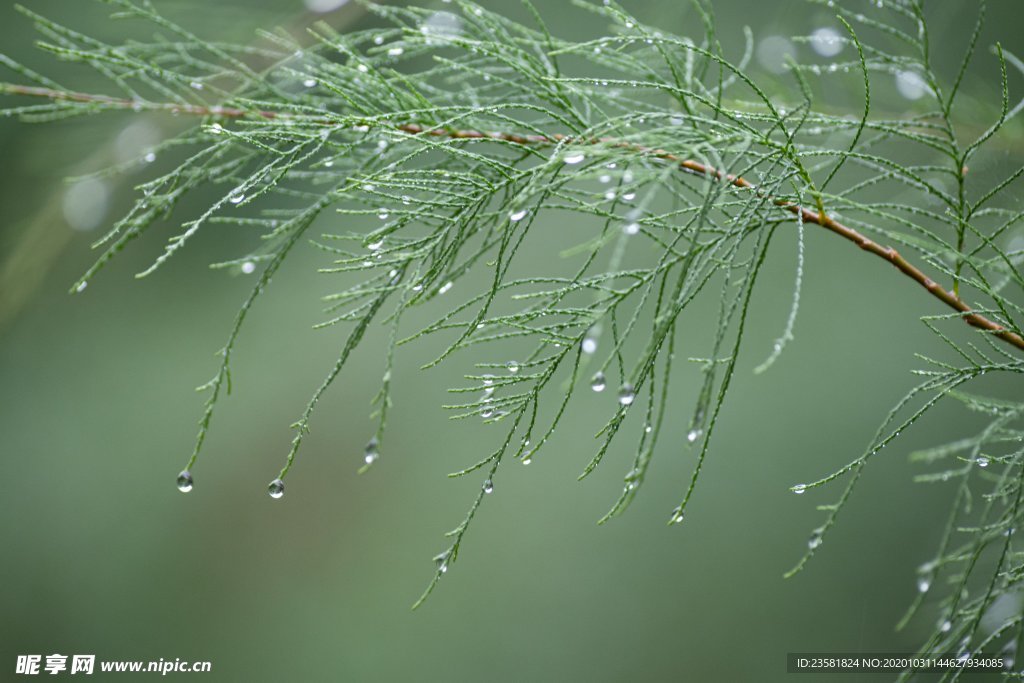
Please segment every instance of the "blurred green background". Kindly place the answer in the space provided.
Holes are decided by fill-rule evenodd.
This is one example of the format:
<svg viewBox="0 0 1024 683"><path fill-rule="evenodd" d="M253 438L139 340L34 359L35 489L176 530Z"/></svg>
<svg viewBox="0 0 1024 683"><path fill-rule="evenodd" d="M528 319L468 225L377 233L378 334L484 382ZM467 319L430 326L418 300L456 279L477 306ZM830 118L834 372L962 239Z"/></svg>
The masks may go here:
<svg viewBox="0 0 1024 683"><path fill-rule="evenodd" d="M66 290L94 258L87 245L127 206L140 173L109 182L107 207L65 217L69 175L96 170L175 130L179 121L116 114L44 126L0 120L0 206L0 446L5 474L0 506L0 680L12 679L16 654L95 653L99 659L211 660L210 680L507 681L776 680L784 677L787 651L909 651L922 640L939 615L931 602L903 633L893 627L915 593L915 568L933 554L951 487L913 485L909 451L959 436L969 423L956 407L941 407L878 458L821 551L803 574L783 581L821 517L813 505L832 501L839 489L794 496L787 488L831 471L859 454L887 410L912 384L913 352L943 353L916 316L940 312L934 302L888 267L829 235L809 229L805 289L795 341L768 374L752 374L783 328L792 290L795 244L791 232L775 240L739 365L701 483L684 525L665 527L692 471L693 450L679 447L688 413L661 446L645 488L627 515L599 528L594 523L614 501L633 455L622 439L595 475L579 484L575 477L594 453L592 414L607 410L601 396L582 395L548 448L532 467L505 467L452 568L422 610L408 610L434 571L431 559L476 493L481 477L450 481L444 474L476 461L496 445L499 428L449 420L440 406L474 359L466 355L429 372L417 369L437 348L428 343L399 355L392 427L376 467L364 477L354 475L372 426L369 402L380 384L382 333L375 331L323 401L282 501L270 501L264 489L284 460L292 422L338 352L345 330L311 331L331 282L315 272L325 257L311 248L295 253L250 317L234 362L235 393L222 402L188 497L172 485L190 450L202 399L192 388L207 380L250 279L206 266L238 251L231 230L210 231L150 279L132 278L159 252L159 238L132 245L78 297ZM207 37L246 41L257 27L301 26L312 14L294 0L157 1L158 8ZM721 35L736 55L745 23L759 36L802 34L835 21L803 2L715 0ZM1 51L51 74L75 73L32 50L30 25L5 2L0 7ZM936 20L940 60L952 70L973 20L972 3L948 3ZM50 0L29 7L89 33L116 36L101 4ZM983 41L1024 53L1019 2L993 1ZM642 19L674 32L695 35L696 19L683 2L622 0ZM600 19L559 0L540 4L555 31L576 39L605 31ZM997 104L998 66L987 50L981 52L966 90ZM1021 137L1017 128L986 169L1021 164ZM370 25L360 9L348 4L322 16L339 27ZM675 387L677 409L692 405L696 382ZM859 111L859 92L837 93L831 104ZM551 249L536 253L538 271L557 254Z"/></svg>

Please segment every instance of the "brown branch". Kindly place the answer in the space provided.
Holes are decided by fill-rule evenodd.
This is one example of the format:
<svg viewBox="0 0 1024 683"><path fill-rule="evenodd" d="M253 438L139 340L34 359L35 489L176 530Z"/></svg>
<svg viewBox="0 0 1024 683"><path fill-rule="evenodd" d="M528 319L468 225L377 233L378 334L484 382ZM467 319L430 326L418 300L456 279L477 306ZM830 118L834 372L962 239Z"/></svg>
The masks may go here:
<svg viewBox="0 0 1024 683"><path fill-rule="evenodd" d="M803 222L816 224L855 244L862 249L887 261L948 307L958 312L969 325L987 332L1024 351L1024 338L990 319L972 310L957 294L942 287L892 248L883 246L825 214L782 199L772 199L774 204L801 218ZM624 149L672 163L691 173L721 179L738 188L759 192L759 188L742 177L724 173L711 166L682 157L662 149L654 149L612 138L576 138L564 134L544 135L522 135L510 133L426 128L417 124L400 124L397 129L413 135L425 135L455 139L494 139L524 145L552 145L569 141L587 144L604 144ZM106 108L164 112L235 119L248 118L276 119L293 118L292 115L271 111L215 106L169 103L156 103L77 92L0 83L0 93L46 98L52 101L64 101L99 105ZM316 122L324 125L335 125L328 118Z"/></svg>

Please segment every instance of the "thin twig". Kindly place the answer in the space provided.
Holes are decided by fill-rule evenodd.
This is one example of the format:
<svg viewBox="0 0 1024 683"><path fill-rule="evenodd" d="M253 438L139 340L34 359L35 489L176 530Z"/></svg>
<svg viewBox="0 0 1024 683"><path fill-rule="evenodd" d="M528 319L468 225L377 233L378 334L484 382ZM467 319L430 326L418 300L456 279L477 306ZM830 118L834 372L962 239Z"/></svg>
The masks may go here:
<svg viewBox="0 0 1024 683"><path fill-rule="evenodd" d="M955 293L944 288L903 257L893 248L881 245L828 215L782 199L772 199L774 204L802 218L803 222L816 224L838 235L890 263L947 306L958 312L969 325L987 332L1024 351L1024 338L992 320L974 311ZM676 164L690 173L721 179L738 188L759 192L759 188L742 177L724 173L713 167L669 152L611 138L580 138L561 134L545 135L521 135L512 133L430 128L413 123L397 125L397 129L413 135L425 135L455 139L493 139L525 145L552 145L569 142L585 144L603 144L634 151L639 154ZM98 105L104 108L140 111L156 111L233 119L260 118L269 120L297 118L293 115L264 110L253 110L229 107L171 103L157 103L55 89L0 83L0 93L44 98L54 101L63 101ZM336 125L329 119L312 120L322 125Z"/></svg>

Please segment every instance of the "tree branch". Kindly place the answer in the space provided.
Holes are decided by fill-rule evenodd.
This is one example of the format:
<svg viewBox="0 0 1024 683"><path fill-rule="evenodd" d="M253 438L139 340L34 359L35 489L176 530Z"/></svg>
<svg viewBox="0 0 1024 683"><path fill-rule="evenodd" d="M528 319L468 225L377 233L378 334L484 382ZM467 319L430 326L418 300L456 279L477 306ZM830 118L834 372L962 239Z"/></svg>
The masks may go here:
<svg viewBox="0 0 1024 683"><path fill-rule="evenodd" d="M777 206L801 217L803 222L816 224L853 243L862 249L887 261L948 307L958 312L969 325L988 332L1012 346L1024 351L1024 338L992 320L974 311L955 293L942 287L891 247L883 246L827 215L788 201L767 196ZM577 138L563 134L545 135L521 135L512 133L465 130L433 129L410 123L397 125L396 129L415 135L425 135L455 139L494 139L525 145L551 145L567 142L610 145L675 164L689 173L721 179L738 188L761 193L759 188L742 177L724 173L713 167L669 152L611 138ZM102 108L139 111L155 111L232 119L259 118L271 120L297 118L293 115L272 111L217 106L170 103L158 103L40 87L0 83L0 94L20 95L62 101L96 105ZM336 125L329 119L313 120L323 125Z"/></svg>

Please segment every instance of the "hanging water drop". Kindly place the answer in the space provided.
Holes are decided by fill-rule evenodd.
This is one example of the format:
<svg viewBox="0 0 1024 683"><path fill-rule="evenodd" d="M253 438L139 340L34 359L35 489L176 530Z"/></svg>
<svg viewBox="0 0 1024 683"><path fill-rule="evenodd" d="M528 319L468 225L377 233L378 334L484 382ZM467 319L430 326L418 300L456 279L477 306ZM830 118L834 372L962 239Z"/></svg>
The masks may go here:
<svg viewBox="0 0 1024 683"><path fill-rule="evenodd" d="M245 199L245 195L239 192L229 196L230 203L235 204L240 204Z"/></svg>
<svg viewBox="0 0 1024 683"><path fill-rule="evenodd" d="M317 84L317 80L312 78L308 78L303 81L303 86L307 88L314 88Z"/></svg>
<svg viewBox="0 0 1024 683"><path fill-rule="evenodd" d="M989 458L985 456L980 456L976 458L976 463L979 467L984 468L988 466L990 462Z"/></svg>
<svg viewBox="0 0 1024 683"><path fill-rule="evenodd" d="M482 489L485 494L491 494L494 489L493 483L491 479L486 479L483 484Z"/></svg>
<svg viewBox="0 0 1024 683"><path fill-rule="evenodd" d="M804 493L807 488L805 484L797 484L792 487L791 490L793 493L799 495Z"/></svg>
<svg viewBox="0 0 1024 683"><path fill-rule="evenodd" d="M618 395L618 400L621 405L628 406L634 402L636 394L633 385L629 383L624 383L620 389Z"/></svg>
<svg viewBox="0 0 1024 683"><path fill-rule="evenodd" d="M687 434L687 441L690 443L694 443L701 436L702 430L696 428L692 428Z"/></svg>
<svg viewBox="0 0 1024 683"><path fill-rule="evenodd" d="M368 244L367 247L370 251L377 251L381 249L384 241L383 238L375 242Z"/></svg>
<svg viewBox="0 0 1024 683"><path fill-rule="evenodd" d="M624 223L622 230L624 234L630 236L638 234L640 231L640 225L636 222L630 222L625 224Z"/></svg>
<svg viewBox="0 0 1024 683"><path fill-rule="evenodd" d="M88 283L86 281L82 281L77 285L75 289L76 293L80 293L84 291L86 288Z"/></svg>
<svg viewBox="0 0 1024 683"><path fill-rule="evenodd" d="M284 493L284 482L279 478L272 480L268 486L268 493L272 499L280 499Z"/></svg>
<svg viewBox="0 0 1024 683"><path fill-rule="evenodd" d="M684 518L684 512L682 506L677 506L672 512L670 519L670 524L678 524L682 522Z"/></svg>
<svg viewBox="0 0 1024 683"><path fill-rule="evenodd" d="M593 377L590 384L591 388L594 392L602 392L606 387L606 379L604 373L599 371Z"/></svg>
<svg viewBox="0 0 1024 683"><path fill-rule="evenodd" d="M808 541L808 548L812 550L816 549L821 545L822 541L822 529L816 529L811 535Z"/></svg>
<svg viewBox="0 0 1024 683"><path fill-rule="evenodd" d="M917 582L917 588L920 593L926 593L930 589L931 585L931 580L927 577L920 577Z"/></svg>
<svg viewBox="0 0 1024 683"><path fill-rule="evenodd" d="M445 294L453 287L453 283L451 281L447 282L438 289L438 294Z"/></svg>
<svg viewBox="0 0 1024 683"><path fill-rule="evenodd" d="M450 551L445 551L434 557L434 561L437 566L439 572L444 574L447 570L448 566L447 564Z"/></svg>
<svg viewBox="0 0 1024 683"><path fill-rule="evenodd" d="M144 159L145 163L153 163L156 159L156 154L152 151L145 154Z"/></svg>
<svg viewBox="0 0 1024 683"><path fill-rule="evenodd" d="M506 363L506 368L510 374L515 374L519 372L520 367L517 361L511 360Z"/></svg>
<svg viewBox="0 0 1024 683"><path fill-rule="evenodd" d="M950 620L946 619L946 620L942 621L939 627L940 631L944 633L948 632L952 629L952 624Z"/></svg>
<svg viewBox="0 0 1024 683"><path fill-rule="evenodd" d="M379 443L376 437L372 437L366 445L364 451L364 460L367 465L373 464L379 457Z"/></svg>
<svg viewBox="0 0 1024 683"><path fill-rule="evenodd" d="M396 46L389 49L387 53L390 56L396 57L401 55L404 53L404 49L400 46Z"/></svg>
<svg viewBox="0 0 1024 683"><path fill-rule="evenodd" d="M523 219L527 214L527 209L522 209L522 210L511 212L508 219L512 222L517 222Z"/></svg>
<svg viewBox="0 0 1024 683"><path fill-rule="evenodd" d="M177 489L183 493L187 493L191 491L193 487L193 478L191 474L188 470L184 470L177 476Z"/></svg>
<svg viewBox="0 0 1024 683"><path fill-rule="evenodd" d="M531 464L532 460L531 456L526 458L522 460L522 465L527 465Z"/></svg>
<svg viewBox="0 0 1024 683"><path fill-rule="evenodd" d="M254 261L246 261L241 264L240 269L243 274L250 274L254 272L256 267Z"/></svg>
<svg viewBox="0 0 1024 683"><path fill-rule="evenodd" d="M585 155L580 152L573 152L566 155L563 159L564 163L570 165L577 164L585 160Z"/></svg>
<svg viewBox="0 0 1024 683"><path fill-rule="evenodd" d="M592 354L596 352L597 348L597 341L589 335L583 339L581 343L581 349L584 353L588 354Z"/></svg>

